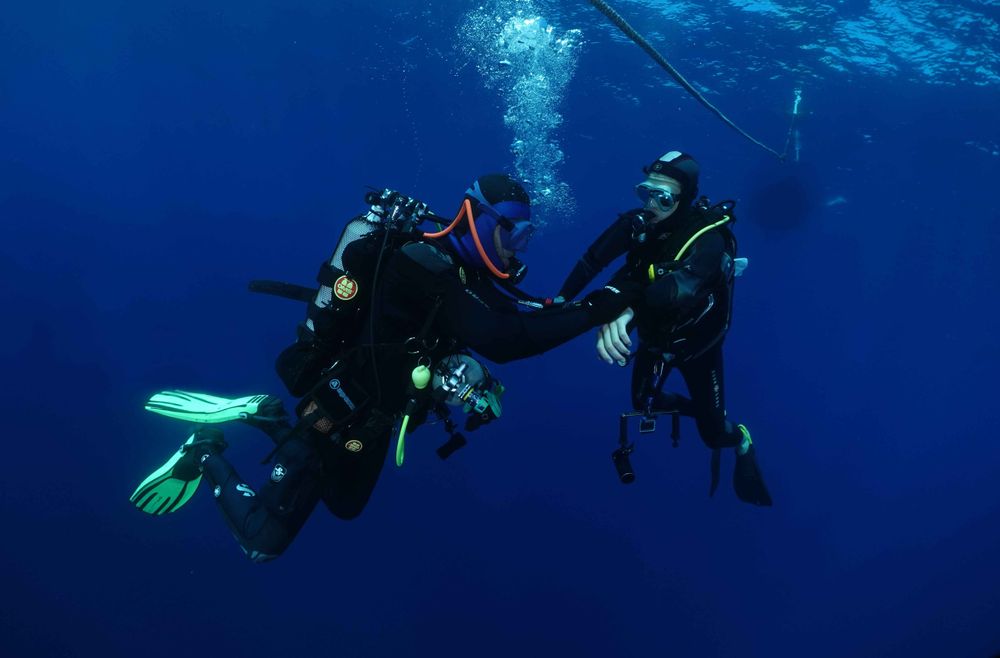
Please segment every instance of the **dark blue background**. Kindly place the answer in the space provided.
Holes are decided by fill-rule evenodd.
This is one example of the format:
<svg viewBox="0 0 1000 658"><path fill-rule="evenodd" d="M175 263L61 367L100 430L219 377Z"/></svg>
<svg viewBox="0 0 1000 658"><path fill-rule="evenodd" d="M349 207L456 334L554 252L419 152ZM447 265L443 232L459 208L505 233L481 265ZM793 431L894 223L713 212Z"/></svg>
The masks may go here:
<svg viewBox="0 0 1000 658"><path fill-rule="evenodd" d="M642 441L633 459L639 478L630 488L619 485L608 457L616 442L616 415L627 403L627 372L597 363L589 334L541 358L497 369L508 386L505 417L445 464L431 450L445 437L429 428L413 436L405 469L388 466L364 516L346 524L319 510L279 561L260 567L243 560L206 493L169 518L146 517L127 502L136 483L184 439L186 426L142 411L144 397L169 386L237 395L282 390L271 366L302 314L293 303L247 294L245 281L260 276L309 283L369 184L414 192L447 214L473 175L511 165L502 104L454 49L456 27L471 4L295 2L37 2L0 12L0 366L4 375L0 646L2 656L336 655L801 656L986 656L1000 649L1000 501L995 483L1000 450L987 411L995 391L998 210L995 201L1000 159L965 143L999 143L997 87L945 86L831 72L805 81L802 162L781 164L741 140L674 87L668 89L637 47L611 41L602 17L586 7L572 7L589 40L562 107L563 177L576 193L579 215L553 220L531 246L528 288L551 295L589 241L633 199L640 166L673 147L692 151L703 162L703 192L740 200L739 245L752 264L739 285L734 326L726 346L729 414L752 428L776 506L760 510L738 503L728 485L708 499L708 453L687 424L680 450L672 450L664 433ZM757 73L713 99L766 142L782 143L794 78ZM229 455L252 484L263 480L267 439L245 428L231 429ZM617 97L601 82L612 82L642 102ZM695 42L681 61L697 62Z"/></svg>

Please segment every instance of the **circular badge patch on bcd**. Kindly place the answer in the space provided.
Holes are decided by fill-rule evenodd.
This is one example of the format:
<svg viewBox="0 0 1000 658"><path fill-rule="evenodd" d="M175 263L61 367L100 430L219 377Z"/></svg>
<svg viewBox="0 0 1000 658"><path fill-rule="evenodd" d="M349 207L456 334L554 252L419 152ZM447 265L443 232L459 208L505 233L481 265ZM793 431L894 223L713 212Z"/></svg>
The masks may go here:
<svg viewBox="0 0 1000 658"><path fill-rule="evenodd" d="M355 439L351 439L345 443L345 447L349 452L357 453L361 451L363 447L363 445L359 440Z"/></svg>
<svg viewBox="0 0 1000 658"><path fill-rule="evenodd" d="M356 281L343 274L335 282L333 290L337 298L343 301L347 301L353 299L358 292L358 285Z"/></svg>

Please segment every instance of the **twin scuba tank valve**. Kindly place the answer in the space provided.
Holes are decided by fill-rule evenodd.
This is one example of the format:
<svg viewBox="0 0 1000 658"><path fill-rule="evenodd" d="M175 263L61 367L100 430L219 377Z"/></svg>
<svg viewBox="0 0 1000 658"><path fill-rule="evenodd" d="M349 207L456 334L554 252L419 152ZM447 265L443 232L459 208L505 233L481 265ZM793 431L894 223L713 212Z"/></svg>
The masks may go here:
<svg viewBox="0 0 1000 658"><path fill-rule="evenodd" d="M380 191L373 189L365 194L365 202L371 206L371 213L396 230L405 231L413 231L419 223L425 219L433 217L426 203L407 196L397 191L386 188Z"/></svg>

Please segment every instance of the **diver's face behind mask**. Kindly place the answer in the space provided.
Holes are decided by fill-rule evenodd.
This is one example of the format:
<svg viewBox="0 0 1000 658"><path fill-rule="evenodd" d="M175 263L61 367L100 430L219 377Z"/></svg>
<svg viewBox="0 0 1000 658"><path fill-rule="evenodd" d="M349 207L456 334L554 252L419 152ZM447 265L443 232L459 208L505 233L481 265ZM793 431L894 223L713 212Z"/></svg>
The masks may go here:
<svg viewBox="0 0 1000 658"><path fill-rule="evenodd" d="M661 221L672 215L677 210L682 187L679 182L672 178L655 174L651 174L645 181L636 186L636 193L643 205L644 209L652 215L652 221L657 222Z"/></svg>
<svg viewBox="0 0 1000 658"><path fill-rule="evenodd" d="M521 250L525 247L530 236L524 237L511 236L502 226L498 225L493 232L494 247L503 265L505 273L509 275L508 282L516 286L525 278L527 271L527 266L516 257L516 252ZM521 245L520 249L515 247Z"/></svg>
<svg viewBox="0 0 1000 658"><path fill-rule="evenodd" d="M526 250L535 230L535 226L527 219L511 219L510 216L517 217L531 216L527 205L517 201L504 201L493 205L481 204L478 207L481 212L489 215L495 219L497 224L493 233L494 247L504 267L504 272L509 275L508 282L515 285L521 282L527 273L527 266L517 258L516 254Z"/></svg>
<svg viewBox="0 0 1000 658"><path fill-rule="evenodd" d="M477 206L479 212L493 217L496 221L499 234L497 238L504 249L513 252L525 251L536 229L529 219L518 219L518 217L530 217L530 211L527 204L516 201L504 201L491 205L482 203Z"/></svg>
<svg viewBox="0 0 1000 658"><path fill-rule="evenodd" d="M476 179L466 191L462 206L453 223L445 231L429 237L438 237L447 233L459 257L465 265L475 269L484 269L502 282L513 283L523 278L526 268L516 259L515 254L525 249L534 231L531 221L531 207L528 195L520 184L505 174L489 174Z"/></svg>

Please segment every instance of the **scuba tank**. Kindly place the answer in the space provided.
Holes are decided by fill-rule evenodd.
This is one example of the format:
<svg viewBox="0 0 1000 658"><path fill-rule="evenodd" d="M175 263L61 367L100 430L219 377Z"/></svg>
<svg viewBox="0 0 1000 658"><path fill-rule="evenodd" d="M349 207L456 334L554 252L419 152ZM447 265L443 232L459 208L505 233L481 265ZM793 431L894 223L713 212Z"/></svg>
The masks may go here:
<svg viewBox="0 0 1000 658"><path fill-rule="evenodd" d="M416 225L428 212L426 204L410 198L398 192L386 189L380 192L372 191L366 194L365 201L371 206L368 212L350 221L343 230L331 258L321 266L316 280L320 285L309 307L304 325L318 339L326 343L343 343L351 339L357 328L356 314L361 309L367 308L371 295L378 263L382 258L383 250L390 232L405 236L412 234ZM358 243L377 234L383 234L382 249L377 249L376 240L370 240L364 245Z"/></svg>
<svg viewBox="0 0 1000 658"><path fill-rule="evenodd" d="M318 288L313 289L272 281L251 281L250 291L267 293L307 302L306 318L298 325L297 341L281 352L276 363L277 372L291 394L300 398L311 390L323 370L337 359L346 346L355 343L362 324L363 314L369 306L380 263L391 234L407 236L413 232L415 226L428 212L427 205L389 189L366 193L365 200L370 206L368 211L347 223L330 258L321 265L316 277Z"/></svg>

